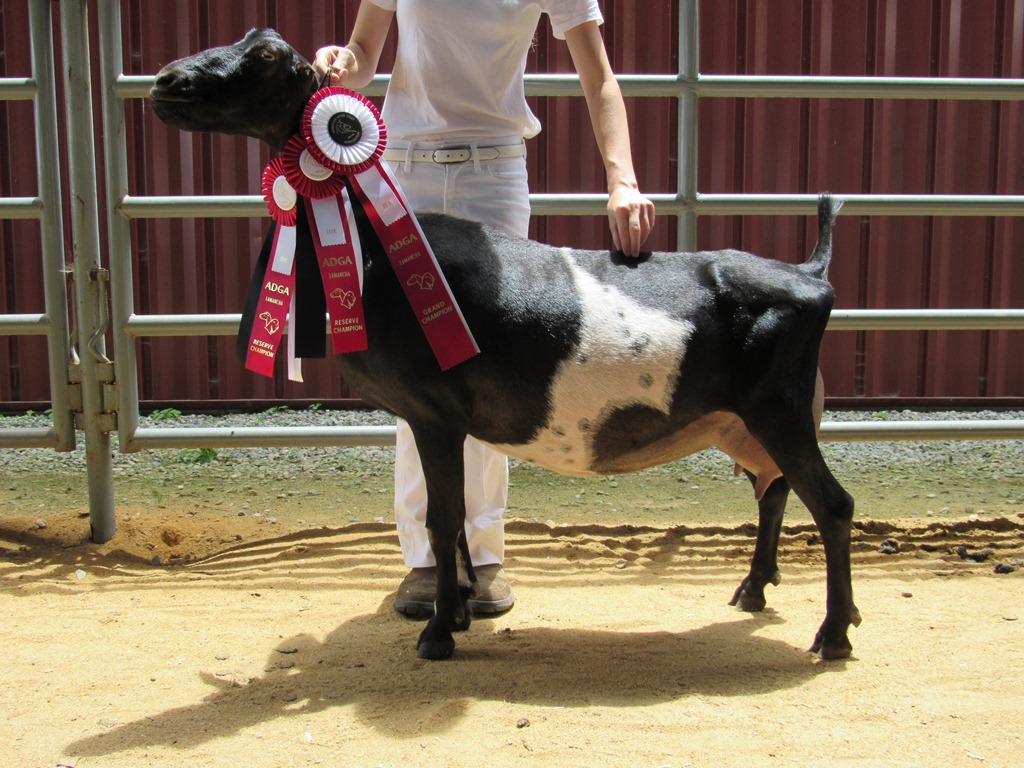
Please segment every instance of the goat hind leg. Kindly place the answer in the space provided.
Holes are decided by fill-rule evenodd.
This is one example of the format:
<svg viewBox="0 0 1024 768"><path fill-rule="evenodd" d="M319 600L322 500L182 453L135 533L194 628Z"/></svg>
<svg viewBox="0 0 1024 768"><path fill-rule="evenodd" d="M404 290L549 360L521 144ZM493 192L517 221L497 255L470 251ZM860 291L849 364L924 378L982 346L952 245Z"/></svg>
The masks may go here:
<svg viewBox="0 0 1024 768"><path fill-rule="evenodd" d="M821 455L817 442L813 420L787 407L784 401L776 399L772 402L764 402L745 420L748 427L773 458L794 491L811 512L820 533L825 551L827 580L826 616L809 650L819 654L824 659L847 658L853 650L847 635L849 625L859 626L861 618L853 600L850 547L854 501L832 474Z"/></svg>
<svg viewBox="0 0 1024 768"><path fill-rule="evenodd" d="M781 575L778 568L777 555L783 517L790 489L788 482L783 478L777 478L768 488L758 503L759 511L759 520L756 541L749 574L745 577L736 590L729 604L747 612L761 612L766 604L764 589L768 582L777 586L781 581ZM747 471L748 478L755 484L756 478Z"/></svg>
<svg viewBox="0 0 1024 768"><path fill-rule="evenodd" d="M811 512L821 535L826 558L826 616L809 650L820 655L824 659L846 658L852 653L852 647L847 634L850 625L859 626L862 619L853 601L850 548L854 501L832 475L814 444L813 457L806 475L799 470L786 474L795 491Z"/></svg>

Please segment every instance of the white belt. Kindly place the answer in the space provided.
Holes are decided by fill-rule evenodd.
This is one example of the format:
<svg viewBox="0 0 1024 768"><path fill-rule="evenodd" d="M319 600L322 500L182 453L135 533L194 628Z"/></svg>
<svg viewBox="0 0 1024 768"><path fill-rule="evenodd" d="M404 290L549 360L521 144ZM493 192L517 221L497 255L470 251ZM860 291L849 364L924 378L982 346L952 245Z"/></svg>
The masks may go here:
<svg viewBox="0 0 1024 768"><path fill-rule="evenodd" d="M522 157L526 155L526 147L524 141L512 145L489 147L480 147L475 150L471 147L466 146L458 147L448 147L431 150L427 149L410 149L394 148L386 149L383 154L383 159L392 162L401 162L409 160L413 162L429 162L440 164L464 163L474 159L474 152L476 160L485 161L494 160L499 158Z"/></svg>

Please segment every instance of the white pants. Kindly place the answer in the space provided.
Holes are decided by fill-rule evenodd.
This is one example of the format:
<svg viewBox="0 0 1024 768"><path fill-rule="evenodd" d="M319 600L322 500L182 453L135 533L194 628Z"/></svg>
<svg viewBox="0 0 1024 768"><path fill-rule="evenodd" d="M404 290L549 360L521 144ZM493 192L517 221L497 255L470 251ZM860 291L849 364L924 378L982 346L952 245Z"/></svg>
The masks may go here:
<svg viewBox="0 0 1024 768"><path fill-rule="evenodd" d="M394 161L389 164L416 212L441 212L503 228L517 235L527 236L530 214L525 156L484 161L475 158L464 163L440 165L428 162ZM474 565L501 563L504 557L504 515L508 490L508 463L506 457L469 436L464 447L466 519L465 526L471 559ZM397 431L394 508L398 534L405 562L408 567L426 567L435 565L426 529L426 485L412 432L404 420L398 419ZM446 146L468 146L468 142L417 142L413 149L434 149ZM515 144L517 139L481 142L480 147ZM396 147L396 142L388 142L389 149Z"/></svg>

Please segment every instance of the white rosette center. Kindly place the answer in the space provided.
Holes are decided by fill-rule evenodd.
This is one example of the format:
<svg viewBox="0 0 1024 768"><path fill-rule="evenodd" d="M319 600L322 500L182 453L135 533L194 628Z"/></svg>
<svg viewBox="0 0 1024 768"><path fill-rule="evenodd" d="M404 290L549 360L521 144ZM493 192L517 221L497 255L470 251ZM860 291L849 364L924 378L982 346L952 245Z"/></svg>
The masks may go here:
<svg viewBox="0 0 1024 768"><path fill-rule="evenodd" d="M283 211L290 211L295 208L297 201L297 194L295 190L288 181L284 175L279 175L274 180L272 187L272 197L277 206Z"/></svg>
<svg viewBox="0 0 1024 768"><path fill-rule="evenodd" d="M318 162L308 150L303 150L299 156L299 167L302 173L308 178L314 181L321 182L330 178L333 172L328 168Z"/></svg>
<svg viewBox="0 0 1024 768"><path fill-rule="evenodd" d="M326 158L340 166L355 167L367 162L376 152L381 139L380 126L374 113L368 106L357 98L346 94L331 94L318 103L310 116L310 137Z"/></svg>

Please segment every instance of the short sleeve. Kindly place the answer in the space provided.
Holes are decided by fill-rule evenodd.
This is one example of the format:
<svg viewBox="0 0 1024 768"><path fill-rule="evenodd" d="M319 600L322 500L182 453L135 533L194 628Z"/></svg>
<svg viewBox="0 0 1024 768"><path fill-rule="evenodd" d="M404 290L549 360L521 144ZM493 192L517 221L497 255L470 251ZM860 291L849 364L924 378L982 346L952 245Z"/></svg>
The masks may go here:
<svg viewBox="0 0 1024 768"><path fill-rule="evenodd" d="M397 10L397 0L369 0L372 4L377 6L384 10L394 12Z"/></svg>
<svg viewBox="0 0 1024 768"><path fill-rule="evenodd" d="M546 4L546 10L549 16L554 37L558 39L564 39L567 31L586 22L595 21L599 24L603 24L604 19L597 0L550 0ZM383 2L387 0L372 0L376 2Z"/></svg>

